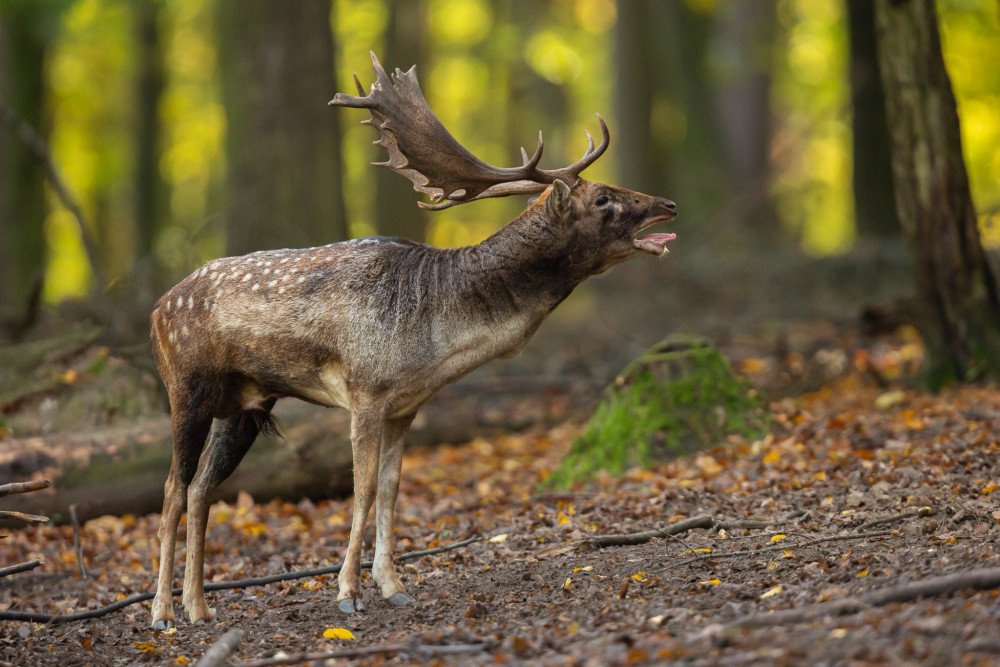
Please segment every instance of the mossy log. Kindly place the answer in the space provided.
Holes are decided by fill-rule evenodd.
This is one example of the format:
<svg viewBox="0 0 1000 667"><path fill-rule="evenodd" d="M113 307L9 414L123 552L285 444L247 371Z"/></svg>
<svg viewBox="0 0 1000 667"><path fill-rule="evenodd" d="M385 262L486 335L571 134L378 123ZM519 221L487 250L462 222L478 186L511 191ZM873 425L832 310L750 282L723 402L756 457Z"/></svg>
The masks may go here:
<svg viewBox="0 0 1000 667"><path fill-rule="evenodd" d="M4 499L4 509L49 515L56 522L68 521L68 507L75 503L80 521L106 514L120 515L158 512L162 507L163 487L169 469L172 452L170 421L166 416L91 430L8 440L0 442L0 482L43 476L52 481L52 488L36 493ZM232 500L242 489L261 502L280 497L294 502L304 497L319 499L349 495L352 490L350 419L348 411L328 409L289 399L278 404L274 413L282 424L282 438L261 435L231 478L219 487L218 498ZM505 431L550 427L593 396L592 388L556 378L471 378L449 388L422 408L406 440L410 446L460 442Z"/></svg>

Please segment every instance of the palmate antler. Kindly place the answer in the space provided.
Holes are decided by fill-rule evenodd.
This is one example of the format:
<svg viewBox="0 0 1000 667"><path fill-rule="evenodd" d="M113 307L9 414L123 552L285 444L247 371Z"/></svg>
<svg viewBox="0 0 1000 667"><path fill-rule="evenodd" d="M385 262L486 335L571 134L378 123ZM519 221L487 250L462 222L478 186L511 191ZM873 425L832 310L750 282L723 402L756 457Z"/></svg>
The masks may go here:
<svg viewBox="0 0 1000 667"><path fill-rule="evenodd" d="M377 127L381 136L375 143L386 148L389 154L388 161L372 164L389 168L405 176L414 183L414 190L427 194L435 204L417 202L422 208L438 210L480 199L521 194L538 194L557 179L573 184L579 177L580 172L599 158L608 148L610 137L606 124L598 113L603 139L596 149L589 131L587 151L579 161L561 169L545 170L537 168L543 149L543 139L540 131L536 150L531 157L522 147L523 166L514 168L494 167L477 158L461 145L444 127L428 106L419 86L414 65L407 73L397 69L390 79L372 51L371 55L377 79L367 97L357 75L354 78L360 97L338 93L329 105L369 109L372 118L361 122Z"/></svg>

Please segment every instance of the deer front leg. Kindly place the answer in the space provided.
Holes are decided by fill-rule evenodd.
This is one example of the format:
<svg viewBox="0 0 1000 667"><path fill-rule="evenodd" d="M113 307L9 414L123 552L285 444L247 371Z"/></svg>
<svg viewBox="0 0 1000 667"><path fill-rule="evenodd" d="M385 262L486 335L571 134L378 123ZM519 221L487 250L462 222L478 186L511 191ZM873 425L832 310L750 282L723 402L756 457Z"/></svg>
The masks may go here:
<svg viewBox="0 0 1000 667"><path fill-rule="evenodd" d="M341 611L347 613L364 610L360 589L360 559L367 519L377 491L378 469L381 445L385 429L384 411L366 407L354 409L351 430L354 471L354 502L352 526L347 552L339 578L338 604Z"/></svg>
<svg viewBox="0 0 1000 667"><path fill-rule="evenodd" d="M376 542L373 566L373 578L380 587L383 598L395 605L402 606L414 601L413 597L405 593L404 589L395 571L393 561L393 553L395 545L394 526L394 513L398 491L404 445L404 437L415 415L411 415L406 417L388 421L380 456L376 505Z"/></svg>

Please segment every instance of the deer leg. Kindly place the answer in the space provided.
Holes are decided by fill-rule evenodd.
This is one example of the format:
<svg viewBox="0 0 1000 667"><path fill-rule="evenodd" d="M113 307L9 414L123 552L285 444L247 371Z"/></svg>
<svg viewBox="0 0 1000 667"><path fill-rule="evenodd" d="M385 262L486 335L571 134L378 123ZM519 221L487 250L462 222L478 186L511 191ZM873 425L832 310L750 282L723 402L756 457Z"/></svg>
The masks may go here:
<svg viewBox="0 0 1000 667"><path fill-rule="evenodd" d="M194 477L211 423L211 415L206 406L197 406L189 410L185 397L178 400L172 400L173 450L171 469L165 484L164 503L158 530L160 545L160 561L156 596L152 605L152 627L156 630L165 630L170 628L175 620L171 590L178 524L185 507L185 497L188 486Z"/></svg>
<svg viewBox="0 0 1000 667"><path fill-rule="evenodd" d="M188 529L187 556L183 589L183 604L191 623L200 624L215 618L215 611L209 608L204 596L204 545L212 491L234 471L253 443L261 428L261 417L248 411L242 411L232 417L214 420L208 443L195 477L188 490ZM270 408L272 402L264 410L265 417Z"/></svg>
<svg viewBox="0 0 1000 667"><path fill-rule="evenodd" d="M395 546L394 523L394 514L399 484L405 435L415 415L388 420L380 454L377 493L376 498L376 542L373 566L373 578L380 587L383 598L395 605L402 606L414 601L405 591L394 569L393 554Z"/></svg>
<svg viewBox="0 0 1000 667"><path fill-rule="evenodd" d="M354 472L354 502L352 527L343 567L338 577L339 585L338 601L340 610L346 614L364 609L360 591L360 559L367 519L377 491L379 456L385 429L384 411L366 406L353 412L351 430Z"/></svg>

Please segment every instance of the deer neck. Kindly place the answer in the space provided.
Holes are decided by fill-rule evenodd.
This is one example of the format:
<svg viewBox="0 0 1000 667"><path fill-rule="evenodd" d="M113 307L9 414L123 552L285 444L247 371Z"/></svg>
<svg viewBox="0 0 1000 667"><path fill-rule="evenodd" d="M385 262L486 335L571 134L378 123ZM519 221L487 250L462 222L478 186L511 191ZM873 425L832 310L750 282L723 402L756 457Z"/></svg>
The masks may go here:
<svg viewBox="0 0 1000 667"><path fill-rule="evenodd" d="M577 274L567 257L552 246L556 238L549 229L543 216L530 209L477 246L469 248L471 266L476 267L470 275L471 302L478 303L483 311L494 319L509 317L545 318L586 277Z"/></svg>

